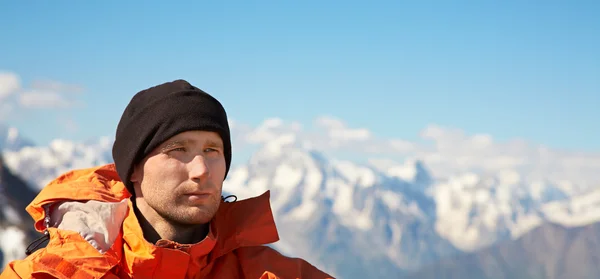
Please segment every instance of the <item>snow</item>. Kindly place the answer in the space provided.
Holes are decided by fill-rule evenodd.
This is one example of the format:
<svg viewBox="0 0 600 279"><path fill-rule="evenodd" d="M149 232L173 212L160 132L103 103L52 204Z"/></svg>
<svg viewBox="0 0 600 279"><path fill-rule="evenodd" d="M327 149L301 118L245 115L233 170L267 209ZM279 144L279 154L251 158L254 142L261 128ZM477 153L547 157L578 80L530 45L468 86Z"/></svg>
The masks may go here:
<svg viewBox="0 0 600 279"><path fill-rule="evenodd" d="M283 149L284 147L292 144L295 143L296 139L295 135L290 133L291 134L285 134L277 137L267 143L264 147L264 152L268 152L271 156L275 157L280 156L282 155Z"/></svg>
<svg viewBox="0 0 600 279"><path fill-rule="evenodd" d="M393 210L399 210L401 207L402 197L398 196L400 195L391 191L383 191L381 194L382 201L386 204L387 207Z"/></svg>
<svg viewBox="0 0 600 279"><path fill-rule="evenodd" d="M17 150L4 150L3 155L7 166L17 174L26 179L27 182L35 188L39 189L45 186L49 182L63 173L72 169L81 168L110 163L109 159L112 158L111 151L111 145L106 144L106 139L101 142L92 142L87 144L77 143L61 139L56 139L51 142L49 146L31 146L27 145Z"/></svg>
<svg viewBox="0 0 600 279"><path fill-rule="evenodd" d="M236 187L243 184L244 182L248 180L250 175L249 170L247 166L241 166L243 167L238 167L231 170L230 171L224 184L225 185L232 185L228 187Z"/></svg>
<svg viewBox="0 0 600 279"><path fill-rule="evenodd" d="M541 224L546 217L550 220L563 219L576 220L581 217L566 215L567 210L546 210L544 216L541 208L553 201L570 200L576 188L571 180L557 180L553 183L533 179L519 168L527 161L518 154L502 154L481 159L473 154L468 154L452 156L454 164L464 166L465 171L454 171L447 175L434 176L428 170L429 165L444 164L448 157L442 154L428 153L417 156L407 157L403 162L385 158L368 160L368 165L362 165L352 161L329 158L323 163L309 155L320 142L302 140L302 135L291 133L285 129L285 122L271 119L260 127L264 135L269 134L270 139L265 141L262 149L257 156L274 169L274 176L258 176L246 170L232 176L231 181L235 184L244 184L251 188L279 189L273 203L276 210L291 202L298 203L286 217L294 220L306 220L323 208L319 205L323 199L331 202L331 211L343 226L361 231L367 231L374 228L373 219L383 213L373 211L374 204L381 203L391 212L390 223L397 216L410 216L423 222L434 221L433 226L438 234L463 251L473 251L491 244L507 235L517 237ZM448 131L438 127L431 127L424 136L438 140L437 148L449 152L458 151L468 147L488 156L497 143L488 135L480 134L467 138L464 145L455 143L466 137L458 131ZM427 216L425 211L413 197L403 192L395 192L386 187L379 189L381 181L396 181L390 178L397 178L408 183L411 190L431 187L425 192L435 201L435 216ZM320 119L320 125L330 131L328 136L338 145L342 134L352 130L338 119ZM391 141L399 149L406 151L416 147L411 142ZM579 210L587 221L596 220L589 216L591 211L569 206L569 210ZM517 199L532 200L534 205L525 207L518 203ZM346 136L343 140L367 140L367 137ZM373 188L377 189L368 196L361 196L362 191ZM292 197L292 190L301 188L301 197ZM528 147L516 141L511 148L518 149ZM470 168L479 162L481 168Z"/></svg>
<svg viewBox="0 0 600 279"><path fill-rule="evenodd" d="M543 208L543 212L547 215L547 219L552 222L558 223L568 227L581 226L600 221L600 188L585 195L576 197L571 200L566 202L562 201L553 202L545 205Z"/></svg>
<svg viewBox="0 0 600 279"><path fill-rule="evenodd" d="M4 215L4 216L8 221L9 223L14 224L18 224L21 222L21 218L16 210L12 207L7 205L3 205L2 208Z"/></svg>
<svg viewBox="0 0 600 279"><path fill-rule="evenodd" d="M382 202L392 211L396 211L404 214L408 216L412 216L422 218L426 216L421 210L418 204L413 201L407 202L405 198L401 196L401 194L390 191L381 191L378 196L380 197Z"/></svg>
<svg viewBox="0 0 600 279"><path fill-rule="evenodd" d="M248 183L248 187L254 191L255 192L263 192L269 189L268 186L270 181L268 177L253 177Z"/></svg>
<svg viewBox="0 0 600 279"><path fill-rule="evenodd" d="M352 204L353 189L351 186L344 184L338 184L336 188L337 188L337 193L336 198L333 205L333 212L339 215L344 215L352 210L353 202Z"/></svg>
<svg viewBox="0 0 600 279"><path fill-rule="evenodd" d="M334 160L333 163L337 171L341 173L351 184L356 184L364 188L372 187L376 182L376 176L374 172L370 169L366 167L359 166L349 161Z"/></svg>
<svg viewBox="0 0 600 279"><path fill-rule="evenodd" d="M311 201L308 201L303 203L292 211L289 216L294 219L298 221L304 221L308 220L317 209L317 206L315 202Z"/></svg>
<svg viewBox="0 0 600 279"><path fill-rule="evenodd" d="M594 191L600 184L597 177L600 155L558 151L518 141L498 142L486 134L466 135L462 130L431 125L420 134L429 144L398 139L380 139L367 129L350 127L339 119L324 117L317 120L317 125L325 131L305 132L297 122L289 123L279 118L271 118L256 127L234 136L246 143L257 144L259 148L246 163L232 168L222 189L243 199L271 190L272 209L278 221L299 224L309 223L314 216L325 216L321 224L305 234L327 235L333 232L348 230L352 235L385 235L379 230L388 227L391 233L387 246L371 247L386 254L397 263L412 258L414 254L404 254L402 242L411 237L411 225L431 227L432 234L448 241L460 250L474 251L508 237L516 238L545 222L554 222L569 226L579 226L600 221L600 190ZM7 166L39 188L66 170L108 163L111 156L112 139L104 137L86 144L57 139L48 146L24 146L17 149L4 150L4 158ZM363 161L338 158L335 154L340 151L348 151L358 155L367 154ZM420 247L414 253L443 253L434 249L426 250L428 239L418 237ZM295 242L288 239L278 245L293 255ZM6 139L21 141L17 129L8 129ZM11 221L17 220L14 212L3 206L4 215ZM336 245L355 245L351 239L336 239ZM2 237L19 234L15 230L0 233ZM2 246L3 252L17 248Z"/></svg>
<svg viewBox="0 0 600 279"><path fill-rule="evenodd" d="M460 249L466 251L473 251L491 244L507 234L513 237L517 237L541 224L543 220L540 213L540 209L532 208L528 211L521 204L514 202L518 199L527 199L536 200L535 194L526 191L520 179L512 171L504 171L490 177L486 176L482 177L471 173L450 178L445 182L436 184L432 192L437 206L436 231ZM534 184L533 188L540 188L539 184Z"/></svg>
<svg viewBox="0 0 600 279"><path fill-rule="evenodd" d="M545 203L553 201L562 200L568 198L568 195L562 190L560 188L542 181L535 181L530 184L529 191L530 195L536 200Z"/></svg>
<svg viewBox="0 0 600 279"><path fill-rule="evenodd" d="M394 222L393 221L390 225L392 230L392 243L391 247L396 247L394 246L400 245L402 238L402 228L398 223Z"/></svg>
<svg viewBox="0 0 600 279"><path fill-rule="evenodd" d="M363 211L358 212L354 212L350 215L348 213L347 218L345 218L346 225L356 228L363 231L366 231L372 228L373 226L372 218L371 217L374 204L373 199L367 199L367 205ZM351 218L353 214L355 218Z"/></svg>
<svg viewBox="0 0 600 279"><path fill-rule="evenodd" d="M388 175L393 177L397 177L406 181L413 181L415 178L417 174L417 169L411 166L407 166L403 165L404 166L399 166L391 167L387 172Z"/></svg>
<svg viewBox="0 0 600 279"><path fill-rule="evenodd" d="M277 187L288 189L292 189L300 183L303 177L302 171L292 167L287 164L283 164L276 168L275 176L272 182L272 186Z"/></svg>
<svg viewBox="0 0 600 279"><path fill-rule="evenodd" d="M521 216L517 219L517 223L520 225L514 227L510 232L511 232L511 236L514 240L515 239L532 230L541 225L544 221L542 218L536 215L524 215L526 216Z"/></svg>
<svg viewBox="0 0 600 279"><path fill-rule="evenodd" d="M474 199L475 203L480 204L484 204L490 200L491 199L491 195L488 190L482 189L478 189L475 191L475 195Z"/></svg>
<svg viewBox="0 0 600 279"><path fill-rule="evenodd" d="M326 197L330 199L335 200L339 199L339 194L340 188L344 186L346 182L340 177L331 177L325 181L325 191L324 193Z"/></svg>
<svg viewBox="0 0 600 279"><path fill-rule="evenodd" d="M25 244L26 237L23 231L13 226L7 227L0 227L0 249L4 256L4 262L2 263L2 267L6 266L10 262L16 260L25 258L26 242Z"/></svg>
<svg viewBox="0 0 600 279"><path fill-rule="evenodd" d="M541 200L543 197L543 193L546 187L544 183L540 181L537 181L530 184L530 192L533 198L537 200Z"/></svg>
<svg viewBox="0 0 600 279"><path fill-rule="evenodd" d="M321 184L323 180L323 175L315 163L311 160L305 160L306 168L305 179L304 177L305 185L305 190L303 194L303 199L308 200L312 199L319 195L321 188Z"/></svg>

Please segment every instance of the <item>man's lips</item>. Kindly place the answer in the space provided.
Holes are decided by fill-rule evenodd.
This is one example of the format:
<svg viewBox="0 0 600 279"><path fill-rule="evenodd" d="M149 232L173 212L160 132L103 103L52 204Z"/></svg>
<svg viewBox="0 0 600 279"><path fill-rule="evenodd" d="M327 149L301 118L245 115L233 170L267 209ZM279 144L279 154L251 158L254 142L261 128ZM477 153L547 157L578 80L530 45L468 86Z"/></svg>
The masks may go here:
<svg viewBox="0 0 600 279"><path fill-rule="evenodd" d="M193 199L194 200L199 199L203 199L208 198L212 196L210 193L191 193L183 195L189 199Z"/></svg>
<svg viewBox="0 0 600 279"><path fill-rule="evenodd" d="M209 195L212 193L208 192L190 192L192 193L187 193L183 195L193 195L198 196L205 195Z"/></svg>
<svg viewBox="0 0 600 279"><path fill-rule="evenodd" d="M207 191L196 191L192 192L189 192L184 194L184 196L188 199L193 200L197 200L204 199L208 198L212 196L212 193Z"/></svg>

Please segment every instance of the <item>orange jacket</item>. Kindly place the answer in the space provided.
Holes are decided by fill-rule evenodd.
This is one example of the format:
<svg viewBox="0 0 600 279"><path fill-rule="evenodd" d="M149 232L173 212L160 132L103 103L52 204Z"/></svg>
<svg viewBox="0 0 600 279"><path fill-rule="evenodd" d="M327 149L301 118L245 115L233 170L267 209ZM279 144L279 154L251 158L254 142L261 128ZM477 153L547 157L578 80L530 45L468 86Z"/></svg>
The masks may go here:
<svg viewBox="0 0 600 279"><path fill-rule="evenodd" d="M234 202L222 202L216 216L211 223L209 235L201 242L191 245L183 245L165 240L154 245L146 241L129 200L130 195L116 173L114 164L72 171L65 174L48 184L26 208L35 221L35 229L41 232L48 231L50 238L46 247L38 250L26 258L8 263L0 279L18 278L228 278L284 279L291 278L334 278L301 259L287 257L264 245L275 242L279 239L269 203L269 191L258 197Z"/></svg>

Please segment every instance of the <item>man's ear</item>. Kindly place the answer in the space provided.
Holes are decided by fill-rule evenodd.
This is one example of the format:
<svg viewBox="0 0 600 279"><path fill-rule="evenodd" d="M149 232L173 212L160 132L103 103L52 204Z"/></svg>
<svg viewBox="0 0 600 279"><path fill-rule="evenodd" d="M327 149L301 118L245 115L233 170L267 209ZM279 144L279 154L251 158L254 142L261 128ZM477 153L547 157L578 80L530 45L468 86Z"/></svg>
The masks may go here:
<svg viewBox="0 0 600 279"><path fill-rule="evenodd" d="M131 194L135 197L142 197L141 190L139 187L142 179L143 174L142 169L140 166L140 164L136 164L133 169L130 177L130 181L132 185L133 189L132 189L134 193Z"/></svg>
<svg viewBox="0 0 600 279"><path fill-rule="evenodd" d="M136 164L133 169L130 177L130 181L133 183L140 182L141 180L141 176L142 176L140 168L140 164Z"/></svg>

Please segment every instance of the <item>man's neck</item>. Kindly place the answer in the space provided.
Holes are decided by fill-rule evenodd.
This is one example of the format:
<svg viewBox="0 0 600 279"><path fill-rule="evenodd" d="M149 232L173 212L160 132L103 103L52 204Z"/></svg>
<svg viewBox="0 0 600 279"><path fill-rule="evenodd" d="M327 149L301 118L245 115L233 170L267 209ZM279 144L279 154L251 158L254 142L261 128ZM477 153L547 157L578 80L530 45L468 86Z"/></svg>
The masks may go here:
<svg viewBox="0 0 600 279"><path fill-rule="evenodd" d="M209 224L188 226L187 225L175 224L163 218L142 199L137 199L133 199L134 211L142 229L145 238L149 243L156 244L160 239L170 240L182 244L193 244L201 241L208 235L209 229Z"/></svg>

